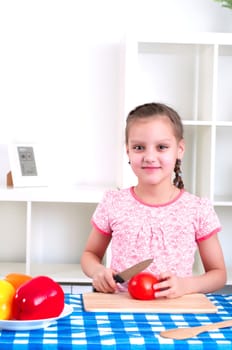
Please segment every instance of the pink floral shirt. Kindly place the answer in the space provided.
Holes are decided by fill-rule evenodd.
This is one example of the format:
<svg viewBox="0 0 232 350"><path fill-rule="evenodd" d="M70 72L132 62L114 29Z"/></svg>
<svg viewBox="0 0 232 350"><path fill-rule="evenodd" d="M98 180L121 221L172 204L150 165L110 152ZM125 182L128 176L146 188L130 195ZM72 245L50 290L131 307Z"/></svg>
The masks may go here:
<svg viewBox="0 0 232 350"><path fill-rule="evenodd" d="M212 235L220 231L221 227L217 216L209 200L205 198L200 198L184 190L183 189L175 199L165 204L159 205L149 205L140 201L135 194L133 188L118 190L111 190L106 192L102 200L98 205L92 217L92 224L99 230L99 234L112 235L111 243L112 255L111 267L116 271L120 271L138 262L147 258L154 258L153 263L146 269L158 276L161 272L170 271L179 276L191 276L194 261L194 257L197 246L197 242L208 238Z"/></svg>

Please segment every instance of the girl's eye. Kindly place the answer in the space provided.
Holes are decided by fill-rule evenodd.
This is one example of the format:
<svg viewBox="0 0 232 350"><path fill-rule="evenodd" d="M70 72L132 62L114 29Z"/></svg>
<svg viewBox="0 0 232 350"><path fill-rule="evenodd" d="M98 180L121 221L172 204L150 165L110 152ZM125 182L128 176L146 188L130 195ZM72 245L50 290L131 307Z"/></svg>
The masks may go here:
<svg viewBox="0 0 232 350"><path fill-rule="evenodd" d="M159 150L164 150L168 148L168 146L164 145L160 145L158 146Z"/></svg>
<svg viewBox="0 0 232 350"><path fill-rule="evenodd" d="M143 150L144 150L144 147L140 145L136 145L132 147L134 148L133 149L138 151Z"/></svg>

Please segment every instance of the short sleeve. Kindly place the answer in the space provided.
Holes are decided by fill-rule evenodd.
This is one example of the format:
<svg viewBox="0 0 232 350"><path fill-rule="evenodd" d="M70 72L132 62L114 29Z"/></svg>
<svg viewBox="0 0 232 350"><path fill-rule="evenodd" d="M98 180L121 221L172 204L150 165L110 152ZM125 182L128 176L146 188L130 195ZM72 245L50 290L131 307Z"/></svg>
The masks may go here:
<svg viewBox="0 0 232 350"><path fill-rule="evenodd" d="M201 198L200 202L199 211L199 217L198 228L196 232L196 241L200 241L208 238L214 234L219 232L221 229L221 225L218 217L214 209L212 204L209 199L205 198Z"/></svg>
<svg viewBox="0 0 232 350"><path fill-rule="evenodd" d="M112 191L109 191L105 192L102 199L97 206L95 211L92 217L91 221L94 227L95 226L101 233L105 234L110 235L112 231L111 229L109 217L110 208L112 208L112 204L113 200Z"/></svg>

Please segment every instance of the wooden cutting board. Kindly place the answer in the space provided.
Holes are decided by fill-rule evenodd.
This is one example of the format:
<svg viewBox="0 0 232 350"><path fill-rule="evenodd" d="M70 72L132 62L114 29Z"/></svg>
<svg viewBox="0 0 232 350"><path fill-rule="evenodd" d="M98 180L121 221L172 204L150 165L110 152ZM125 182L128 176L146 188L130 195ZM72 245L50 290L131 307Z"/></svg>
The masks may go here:
<svg viewBox="0 0 232 350"><path fill-rule="evenodd" d="M98 312L130 312L161 313L217 313L217 307L203 294L192 294L173 299L141 300L137 300L132 298L127 292L123 292L119 293L109 294L95 292L83 293L83 302L85 311Z"/></svg>

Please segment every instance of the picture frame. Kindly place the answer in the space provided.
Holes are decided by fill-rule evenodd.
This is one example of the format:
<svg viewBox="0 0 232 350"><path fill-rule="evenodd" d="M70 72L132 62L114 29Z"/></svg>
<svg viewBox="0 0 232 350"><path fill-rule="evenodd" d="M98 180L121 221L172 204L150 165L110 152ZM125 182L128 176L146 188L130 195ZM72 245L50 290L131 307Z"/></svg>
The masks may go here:
<svg viewBox="0 0 232 350"><path fill-rule="evenodd" d="M47 186L46 175L46 158L45 153L43 149L40 145L36 144L8 144L8 151L10 167L10 171L12 176L13 187L42 187Z"/></svg>

